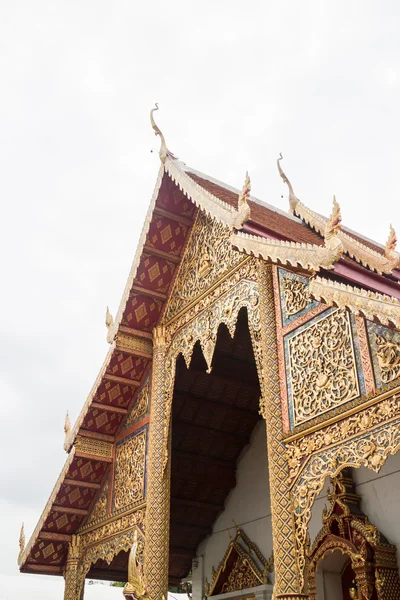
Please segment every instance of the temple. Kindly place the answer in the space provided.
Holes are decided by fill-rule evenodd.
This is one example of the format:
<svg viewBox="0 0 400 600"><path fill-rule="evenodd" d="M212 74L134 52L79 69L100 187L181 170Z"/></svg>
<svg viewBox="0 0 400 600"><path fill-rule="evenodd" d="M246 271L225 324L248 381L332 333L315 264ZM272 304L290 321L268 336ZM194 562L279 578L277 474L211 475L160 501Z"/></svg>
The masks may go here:
<svg viewBox="0 0 400 600"><path fill-rule="evenodd" d="M278 172L289 195L287 214L251 196L250 176L244 172L241 192L185 165L169 151L152 110L152 127L161 140L159 173L127 284L115 319L106 311L108 353L74 427L65 420L66 462L28 544L21 530L19 562L21 572L64 576L66 600L83 600L85 577L125 582L120 599L159 600L167 597L168 587L187 583L187 595L194 600L262 599L301 600L400 600L399 562L396 550L400 546L399 496L400 484L400 403L400 264L393 227L384 247L344 227L338 200L334 199L330 216L323 217L298 199L278 157Z"/></svg>

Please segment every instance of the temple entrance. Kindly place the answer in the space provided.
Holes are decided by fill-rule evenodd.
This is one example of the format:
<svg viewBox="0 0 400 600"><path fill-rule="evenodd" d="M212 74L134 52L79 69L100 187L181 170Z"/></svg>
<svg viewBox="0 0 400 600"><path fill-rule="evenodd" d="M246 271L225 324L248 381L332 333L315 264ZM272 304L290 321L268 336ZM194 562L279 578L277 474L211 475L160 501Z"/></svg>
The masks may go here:
<svg viewBox="0 0 400 600"><path fill-rule="evenodd" d="M196 550L201 541L211 533L214 522L223 509L228 494L236 484L237 461L243 450L249 443L252 432L261 418L259 414L260 388L245 309L241 309L239 315L235 334L233 340L224 324L219 327L211 373L207 373L207 366L199 345L195 346L190 366L188 369L182 357L178 358L172 408L172 443L171 485L169 585L176 585L192 571L192 561L196 555Z"/></svg>
<svg viewBox="0 0 400 600"><path fill-rule="evenodd" d="M351 600L357 597L357 591L355 583L356 575L352 567L350 557L338 550L326 555L317 565L316 580L317 596L318 600Z"/></svg>

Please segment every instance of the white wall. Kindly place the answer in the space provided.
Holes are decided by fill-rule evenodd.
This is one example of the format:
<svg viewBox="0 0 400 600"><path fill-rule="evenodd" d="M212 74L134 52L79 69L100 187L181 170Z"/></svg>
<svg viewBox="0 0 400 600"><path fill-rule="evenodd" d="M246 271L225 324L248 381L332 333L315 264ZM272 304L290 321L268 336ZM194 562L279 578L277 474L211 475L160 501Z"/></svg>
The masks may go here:
<svg viewBox="0 0 400 600"><path fill-rule="evenodd" d="M211 572L212 566L217 567L224 555L229 543L228 528L232 536L236 535L232 519L241 527L251 540L256 543L265 557L269 559L272 549L272 538L268 472L266 444L265 421L260 421L255 427L249 444L244 450L237 463L236 486L231 492L226 501L224 510L217 519L214 525L212 534L201 543L198 549L198 568L193 570L193 600L201 600L201 585L203 573L211 582Z"/></svg>

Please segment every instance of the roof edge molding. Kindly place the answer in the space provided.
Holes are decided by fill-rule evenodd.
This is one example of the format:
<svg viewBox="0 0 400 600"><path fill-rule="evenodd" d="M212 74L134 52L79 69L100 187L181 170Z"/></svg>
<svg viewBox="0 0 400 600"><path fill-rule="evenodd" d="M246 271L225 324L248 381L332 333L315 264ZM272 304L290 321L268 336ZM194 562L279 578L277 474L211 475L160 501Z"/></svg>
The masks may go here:
<svg viewBox="0 0 400 600"><path fill-rule="evenodd" d="M400 329L400 301L392 297L358 288L324 278L318 277L310 279L309 286L310 293L317 301L322 301L331 306L336 306L340 308L348 308L353 314L357 315L361 314L368 320L378 320L381 324L386 326L392 323L396 328Z"/></svg>
<svg viewBox="0 0 400 600"><path fill-rule="evenodd" d="M316 272L321 268L328 269L332 269L337 261L341 258L343 251L343 246L339 238L340 224L340 210L338 205L334 200L334 208L331 216L327 221L324 231L325 237L325 242L324 246L271 239L265 238L242 232L234 233L231 238L232 245L241 252L269 261L286 266L298 267L299 266L310 271Z"/></svg>
<svg viewBox="0 0 400 600"><path fill-rule="evenodd" d="M351 236L342 230L338 234L343 246L344 252L361 264L375 271L380 274L384 273L389 274L400 265L400 255L395 251L397 240L396 235L392 226L390 226L390 232L388 240L384 250L384 254L379 253ZM323 235L326 227L327 219L310 209L298 199L289 180L281 168L280 162L283 157L281 153L277 161L278 171L284 183L288 186L289 194L290 212L299 217L314 230Z"/></svg>

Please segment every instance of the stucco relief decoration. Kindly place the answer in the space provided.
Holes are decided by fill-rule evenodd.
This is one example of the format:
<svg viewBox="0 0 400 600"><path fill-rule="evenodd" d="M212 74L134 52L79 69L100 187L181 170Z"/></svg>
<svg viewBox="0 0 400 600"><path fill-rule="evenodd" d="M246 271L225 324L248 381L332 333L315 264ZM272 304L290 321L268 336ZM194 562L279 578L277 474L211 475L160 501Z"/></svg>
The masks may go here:
<svg viewBox="0 0 400 600"><path fill-rule="evenodd" d="M397 343L389 340L383 335L375 334L375 344L382 382L386 384L391 382L400 376L400 345Z"/></svg>
<svg viewBox="0 0 400 600"><path fill-rule="evenodd" d="M208 216L203 212L199 211L197 218L192 230L188 246L185 253L185 258L182 262L165 316L165 321L169 320L189 303L214 283L226 270L243 261L243 256L233 250L230 241L231 230L228 226Z"/></svg>
<svg viewBox="0 0 400 600"><path fill-rule="evenodd" d="M260 323L258 286L256 282L242 280L205 309L202 313L198 314L195 319L180 329L172 340L167 352L165 390L167 407L164 440L164 448L165 454L164 469L168 458L167 446L177 356L182 355L188 367L189 367L195 344L199 341L205 359L207 364L208 372L211 372L213 355L217 339L218 328L223 322L227 327L232 338L235 332L238 315L242 308L247 308L250 332L252 339L256 362L259 374L261 376L261 363L260 346L257 342L260 334Z"/></svg>
<svg viewBox="0 0 400 600"><path fill-rule="evenodd" d="M355 467L365 466L376 472L380 470L389 454L395 454L400 448L400 405L397 397L393 396L370 408L308 436L287 446L287 456L290 466L290 475L295 478L292 491L295 513L296 538L300 573L304 574L305 562L305 549L307 537L307 528L315 498L322 489L327 476L336 477L343 468L350 466Z"/></svg>
<svg viewBox="0 0 400 600"><path fill-rule="evenodd" d="M294 426L302 423L349 401L359 396L359 388L349 316L343 311L339 310L332 313L288 338L287 345L289 360L289 379L290 383L289 394L292 398L294 413Z"/></svg>
<svg viewBox="0 0 400 600"><path fill-rule="evenodd" d="M126 530L126 518L122 525L117 521L111 531L114 529L115 533L111 537L101 536L96 536L96 543L87 543L93 540L94 536L90 537L86 533L86 538L82 535L82 541L83 549L81 563L81 568L86 575L92 565L99 559L105 560L109 564L122 551L127 552L131 550L135 535L135 530L137 531L138 545L137 557L140 564L143 564L145 540L143 528L144 518L144 511L140 510L131 515L129 520L130 528Z"/></svg>
<svg viewBox="0 0 400 600"><path fill-rule="evenodd" d="M106 519L107 515L108 503L109 485L109 481L107 480L103 487L97 500L93 507L85 526L92 525Z"/></svg>
<svg viewBox="0 0 400 600"><path fill-rule="evenodd" d="M149 404L149 382L147 381L143 387L139 392L134 405L125 422L123 429L126 430L140 420L147 413Z"/></svg>
<svg viewBox="0 0 400 600"><path fill-rule="evenodd" d="M311 300L307 285L301 281L293 278L285 277L282 284L282 288L284 295L286 317L292 316L304 309Z"/></svg>
<svg viewBox="0 0 400 600"><path fill-rule="evenodd" d="M146 444L147 428L145 428L132 435L117 445L116 452L114 479L114 510L118 511L129 506L131 506L143 501L145 493L145 474L146 452Z"/></svg>

